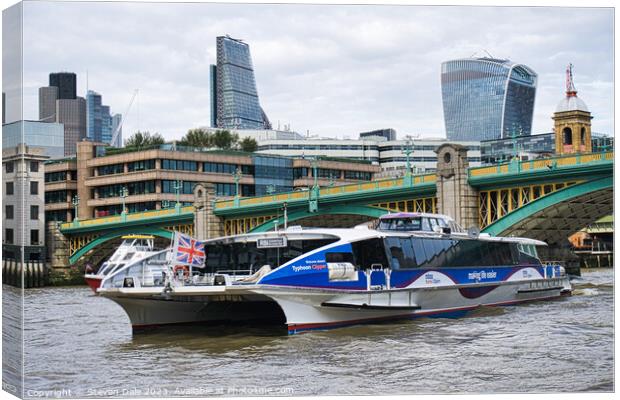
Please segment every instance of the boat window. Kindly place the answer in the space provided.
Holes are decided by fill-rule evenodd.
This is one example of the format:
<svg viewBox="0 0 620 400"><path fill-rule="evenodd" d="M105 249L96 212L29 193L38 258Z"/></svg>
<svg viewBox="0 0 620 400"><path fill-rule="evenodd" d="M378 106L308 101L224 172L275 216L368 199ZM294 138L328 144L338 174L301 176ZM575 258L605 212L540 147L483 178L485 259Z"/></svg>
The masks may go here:
<svg viewBox="0 0 620 400"><path fill-rule="evenodd" d="M437 225L438 227L437 220L434 218L429 218L430 227L433 232L435 228Z"/></svg>
<svg viewBox="0 0 620 400"><path fill-rule="evenodd" d="M429 223L428 218L422 218L422 230L425 231L431 231L431 228Z"/></svg>
<svg viewBox="0 0 620 400"><path fill-rule="evenodd" d="M508 265L517 265L516 248L515 243L497 242L488 242L473 240L466 240L419 238L414 237L406 238L387 237L385 242L392 268L397 269L422 268L469 267L478 266L482 267Z"/></svg>
<svg viewBox="0 0 620 400"><path fill-rule="evenodd" d="M517 246L519 262L525 264L541 264L538 256L536 247L533 245L523 244L519 243Z"/></svg>
<svg viewBox="0 0 620 400"><path fill-rule="evenodd" d="M325 254L326 260L326 262L331 263L340 263L347 262L353 264L354 264L353 254L348 252L328 252Z"/></svg>
<svg viewBox="0 0 620 400"><path fill-rule="evenodd" d="M390 264L393 269L405 269L416 268L416 261L412 242L411 238L386 237L386 243L391 257Z"/></svg>
<svg viewBox="0 0 620 400"><path fill-rule="evenodd" d="M123 259L124 260L129 260L134 256L135 252L128 252Z"/></svg>
<svg viewBox="0 0 620 400"><path fill-rule="evenodd" d="M378 230L386 230L409 231L419 231L421 228L421 218L388 218L380 221Z"/></svg>
<svg viewBox="0 0 620 400"><path fill-rule="evenodd" d="M287 247L281 248L257 248L256 242L238 243L225 243L218 242L206 245L207 258L205 267L197 270L208 273L214 273L220 271L256 271L264 265L269 265L274 269L287 262L306 253L334 242L338 239L332 239L300 240L288 240Z"/></svg>
<svg viewBox="0 0 620 400"><path fill-rule="evenodd" d="M375 239L369 239L351 243L352 248L355 260L355 265L362 270L370 269L374 265L380 265L387 268L389 264L387 260L385 246L383 240L377 238Z"/></svg>

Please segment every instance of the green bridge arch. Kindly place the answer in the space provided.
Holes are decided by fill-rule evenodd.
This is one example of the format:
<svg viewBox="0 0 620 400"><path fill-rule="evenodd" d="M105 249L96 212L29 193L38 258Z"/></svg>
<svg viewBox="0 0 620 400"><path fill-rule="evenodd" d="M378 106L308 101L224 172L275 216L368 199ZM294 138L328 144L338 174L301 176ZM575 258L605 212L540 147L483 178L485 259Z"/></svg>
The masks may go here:
<svg viewBox="0 0 620 400"><path fill-rule="evenodd" d="M70 256L68 264L73 265L83 256L89 252L89 251L106 242L126 235L136 234L149 235L170 239L173 237L173 232L160 228L156 228L142 227L144 228L133 229L115 230L98 237L93 240Z"/></svg>
<svg viewBox="0 0 620 400"><path fill-rule="evenodd" d="M515 210L489 225L481 231L495 236L499 236L507 232L543 211L586 195L609 189L613 189L613 177L609 176L604 178L588 181L561 189L539 198L522 207Z"/></svg>
<svg viewBox="0 0 620 400"><path fill-rule="evenodd" d="M324 215L355 215L366 216L372 218L377 218L389 212L389 210L376 207L359 205L338 205L327 208L319 208L319 212L310 212L306 209L295 211L290 213L287 218L289 223L293 221L309 217ZM256 227L248 232L257 233L269 231L275 227L275 221L278 220L282 226L282 218L277 218L268 221Z"/></svg>

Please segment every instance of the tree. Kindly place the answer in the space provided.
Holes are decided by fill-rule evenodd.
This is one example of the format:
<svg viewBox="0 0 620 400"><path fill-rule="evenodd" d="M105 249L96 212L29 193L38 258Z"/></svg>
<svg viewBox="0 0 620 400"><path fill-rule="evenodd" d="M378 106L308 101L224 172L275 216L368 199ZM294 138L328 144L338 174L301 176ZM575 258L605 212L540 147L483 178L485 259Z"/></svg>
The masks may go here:
<svg viewBox="0 0 620 400"><path fill-rule="evenodd" d="M238 134L233 134L227 130L217 130L212 136L212 144L216 147L222 149L230 149L236 145L238 141Z"/></svg>
<svg viewBox="0 0 620 400"><path fill-rule="evenodd" d="M145 147L147 146L164 144L165 142L163 136L158 133L151 135L148 131L142 132L138 131L135 133L125 141L125 147Z"/></svg>
<svg viewBox="0 0 620 400"><path fill-rule="evenodd" d="M180 144L184 146L198 147L202 148L207 147L213 147L213 136L209 132L204 129L200 128L196 128L194 129L190 129L184 137L180 140Z"/></svg>
<svg viewBox="0 0 620 400"><path fill-rule="evenodd" d="M258 145L257 141L253 138L249 137L246 137L240 141L239 144L241 150L245 152L254 152L258 149Z"/></svg>

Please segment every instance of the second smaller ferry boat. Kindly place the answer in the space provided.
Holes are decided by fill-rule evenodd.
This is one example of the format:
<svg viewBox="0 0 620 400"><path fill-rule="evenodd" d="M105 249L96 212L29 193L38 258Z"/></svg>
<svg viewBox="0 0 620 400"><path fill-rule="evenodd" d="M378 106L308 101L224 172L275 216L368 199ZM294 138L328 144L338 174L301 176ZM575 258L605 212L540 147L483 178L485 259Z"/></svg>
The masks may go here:
<svg viewBox="0 0 620 400"><path fill-rule="evenodd" d="M96 273L85 273L84 278L89 287L96 293L104 277L117 271L127 265L156 253L158 249L154 247L154 237L149 235L126 235L122 237L123 241L108 260L103 263Z"/></svg>

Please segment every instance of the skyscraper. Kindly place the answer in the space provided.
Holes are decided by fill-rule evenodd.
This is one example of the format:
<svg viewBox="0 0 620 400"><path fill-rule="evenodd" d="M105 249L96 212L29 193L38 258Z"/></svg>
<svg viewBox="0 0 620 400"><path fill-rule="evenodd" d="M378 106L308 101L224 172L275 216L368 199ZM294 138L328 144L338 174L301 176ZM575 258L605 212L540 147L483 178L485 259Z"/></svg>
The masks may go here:
<svg viewBox="0 0 620 400"><path fill-rule="evenodd" d="M271 129L271 125L266 115L260 106L249 47L249 45L238 39L234 39L229 36L220 36L216 38L217 50L217 65L211 65L210 70L211 94L211 122L213 127L232 129Z"/></svg>
<svg viewBox="0 0 620 400"><path fill-rule="evenodd" d="M107 143L111 144L112 134L112 117L110 113L110 107L106 105L101 105L101 117L102 115L101 122L102 120L101 129L101 142Z"/></svg>
<svg viewBox="0 0 620 400"><path fill-rule="evenodd" d="M112 145L110 146L118 147L118 148L122 147L122 115L118 113L117 113L112 116L112 136L114 136L114 134L118 129L117 137L116 135L116 139L113 143L109 143Z"/></svg>
<svg viewBox="0 0 620 400"><path fill-rule="evenodd" d="M51 123L56 122L56 101L58 98L58 87L52 86L39 88L39 121L44 122Z"/></svg>
<svg viewBox="0 0 620 400"><path fill-rule="evenodd" d="M101 108L102 100L101 95L89 89L86 95L86 110L87 136L90 140L97 141L101 141L101 135L102 121Z"/></svg>
<svg viewBox="0 0 620 400"><path fill-rule="evenodd" d="M58 99L56 102L56 108L57 122L64 124L64 151L65 155L72 155L76 154L77 146L77 142L86 137L86 102L84 98L80 97L73 99Z"/></svg>
<svg viewBox="0 0 620 400"><path fill-rule="evenodd" d="M49 73L50 86L39 88L39 121L43 122L64 124L64 155L72 155L76 153L76 142L83 139L87 135L86 112L86 102L84 98L76 96L76 74L69 72Z"/></svg>
<svg viewBox="0 0 620 400"><path fill-rule="evenodd" d="M469 58L449 61L442 63L441 80L444 117L447 138L451 140L488 140L509 137L514 134L518 136L531 134L534 104L537 80L537 74L529 67L506 60L490 58Z"/></svg>
<svg viewBox="0 0 620 400"><path fill-rule="evenodd" d="M87 113L86 122L87 120L87 137L94 141L107 143L115 145L111 143L113 134L120 121L120 114L116 114L118 117L117 125L114 125L112 116L110 112L110 107L102 104L102 95L92 90L89 90L86 95Z"/></svg>
<svg viewBox="0 0 620 400"><path fill-rule="evenodd" d="M76 74L69 72L59 72L57 73L50 73L49 78L49 86L53 86L58 88L58 99L76 99Z"/></svg>

